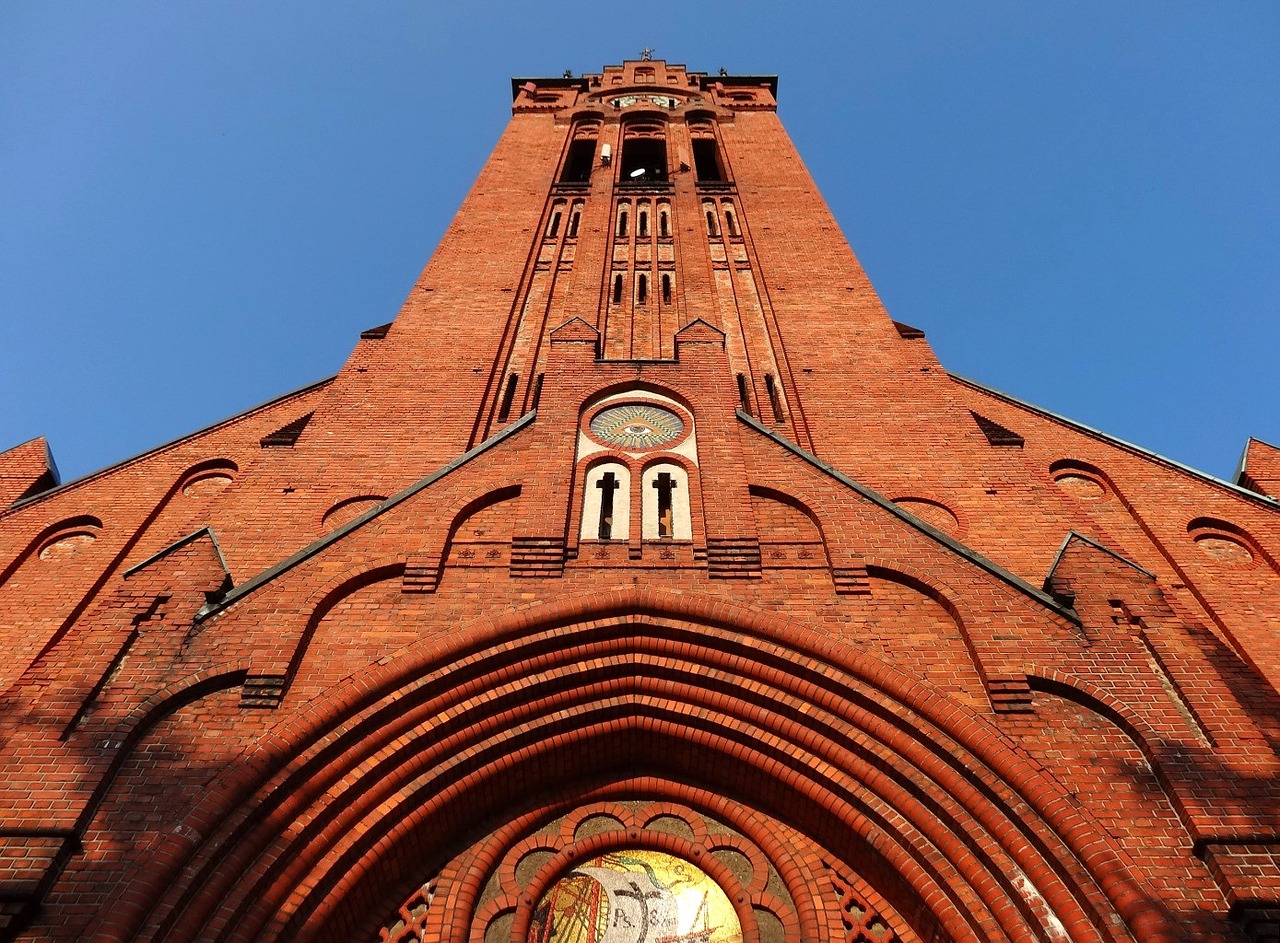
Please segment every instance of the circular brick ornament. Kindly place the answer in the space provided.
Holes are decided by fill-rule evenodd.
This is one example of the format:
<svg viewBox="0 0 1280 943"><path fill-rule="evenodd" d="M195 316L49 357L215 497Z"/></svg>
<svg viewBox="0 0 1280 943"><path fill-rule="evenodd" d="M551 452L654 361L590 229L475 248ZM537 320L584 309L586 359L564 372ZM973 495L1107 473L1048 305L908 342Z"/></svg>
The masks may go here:
<svg viewBox="0 0 1280 943"><path fill-rule="evenodd" d="M958 536L962 529L957 516L946 506L930 499L915 497L900 497L893 502L898 506L937 529L953 537Z"/></svg>
<svg viewBox="0 0 1280 943"><path fill-rule="evenodd" d="M182 488L183 494L192 497L200 497L214 494L223 490L233 482L233 478L229 473L222 471L218 471L194 476Z"/></svg>
<svg viewBox="0 0 1280 943"><path fill-rule="evenodd" d="M1254 558L1251 550L1239 540L1229 535L1209 532L1193 536L1198 548L1204 553L1218 562L1239 565L1251 563Z"/></svg>
<svg viewBox="0 0 1280 943"><path fill-rule="evenodd" d="M47 561L58 561L76 554L84 550L95 542L102 527L101 521L95 517L87 515L68 519L51 529L52 531L37 548L36 553L39 559Z"/></svg>
<svg viewBox="0 0 1280 943"><path fill-rule="evenodd" d="M1054 480L1058 487L1072 496L1082 500L1096 500L1102 498L1106 492L1104 486L1096 479L1079 471L1069 471L1056 476Z"/></svg>
<svg viewBox="0 0 1280 943"><path fill-rule="evenodd" d="M86 529L57 535L42 546L38 552L40 559L45 560L56 560L71 556L96 541L96 534Z"/></svg>
<svg viewBox="0 0 1280 943"><path fill-rule="evenodd" d="M364 495L345 499L337 503L327 510L322 520L322 529L327 531L335 528L350 521L384 501L386 497L375 495Z"/></svg>
<svg viewBox="0 0 1280 943"><path fill-rule="evenodd" d="M1259 556L1248 535L1235 525L1218 519L1205 517L1196 519L1190 522L1187 529L1189 535L1200 551L1217 563L1233 566L1247 566L1253 563Z"/></svg>

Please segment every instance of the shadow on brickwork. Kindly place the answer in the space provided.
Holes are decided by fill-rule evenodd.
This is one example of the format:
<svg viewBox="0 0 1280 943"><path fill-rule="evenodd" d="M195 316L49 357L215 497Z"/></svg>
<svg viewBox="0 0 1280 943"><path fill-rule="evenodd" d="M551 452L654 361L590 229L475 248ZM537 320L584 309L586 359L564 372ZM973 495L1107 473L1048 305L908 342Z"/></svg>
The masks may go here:
<svg viewBox="0 0 1280 943"><path fill-rule="evenodd" d="M82 774L76 786L96 799L75 827L84 840L84 851L72 855L31 930L50 939L77 939L93 922L85 902L111 903L125 890L130 879L202 798L245 773L238 762L268 732L290 722L306 704L291 704L286 696L283 711L245 710L237 677L224 676L180 703L170 703L121 755L108 780L102 780L102 738L75 734L62 745ZM671 740L651 733L631 733L624 756L593 753L589 744L566 747L531 781L528 791L479 790L459 801L456 821L469 823L465 831L432 833L418 844L432 850L413 873L384 872L386 887L369 915L348 914L349 919L370 921L376 938L377 921L394 915L395 907L442 864L512 818L514 807L531 811L564 796L567 770L576 795L590 791L585 784L648 776L738 799L800 832L871 881L899 911L925 921L916 893L889 862L837 814L787 779L721 753L676 761ZM1237 783L1274 792L1275 775L1250 777L1223 763L1208 749L1179 752L1175 769L1151 769L1137 759L1117 766L1114 773L1128 776L1127 787L1150 802L1165 801L1169 776L1186 783ZM1250 711L1277 711L1267 716L1268 739L1273 738L1280 700L1263 688L1227 649L1206 644L1216 667ZM1208 938L1224 932L1222 914L1205 905L1175 911L1149 896L1148 903L1185 927L1189 938ZM277 756L260 765L252 779L239 779L239 793L227 793L220 812L228 813L260 787L288 757ZM1220 797L1224 814L1253 812L1247 798L1233 792ZM344 872L334 869L313 892L319 895L343 893ZM1085 705L1125 730L1122 719L1108 715L1103 705ZM1166 743L1149 745L1162 758L1172 754ZM192 834L192 843L210 837ZM269 801L259 814L270 814Z"/></svg>
<svg viewBox="0 0 1280 943"><path fill-rule="evenodd" d="M1127 719L1109 706L1068 685L1037 678L1032 687L1106 719L1132 746L1132 751L1101 749L1093 756L1055 756L1052 745L1063 736L1062 729L1048 730L1048 719L1040 726L1049 748L1027 746L1052 769L1055 761L1074 763L1059 779L1100 818L1101 824L1130 854L1136 874L1158 865L1150 860L1151 845L1128 815L1108 815L1127 790L1148 809L1167 807L1178 828L1164 830L1178 861L1203 887L1191 895L1188 880L1173 881L1166 875L1148 875L1148 880L1170 887L1184 899L1176 911L1161 905L1177 925L1186 925L1193 939L1212 939L1224 931L1241 940L1270 940L1278 928L1272 903L1233 900L1233 887L1222 879L1212 860L1214 846L1260 843L1274 847L1280 830L1280 765L1275 757L1280 737L1280 698L1262 677L1202 626L1190 630L1211 667L1255 726L1263 742L1219 750L1207 741L1200 746L1166 740L1134 729ZM1083 798L1072 784L1072 769L1088 771L1097 793ZM1038 698L1037 715L1048 705Z"/></svg>
<svg viewBox="0 0 1280 943"><path fill-rule="evenodd" d="M121 742L97 732L70 736L64 743L60 775L67 776L65 795L83 797L66 804L81 811L66 830L73 838L61 859L42 862L42 873L6 894L6 924L0 931L0 939L83 939L94 918L128 890L128 881L239 756L253 748L271 718L267 712L241 710L240 674L217 678L161 706L137 732Z"/></svg>

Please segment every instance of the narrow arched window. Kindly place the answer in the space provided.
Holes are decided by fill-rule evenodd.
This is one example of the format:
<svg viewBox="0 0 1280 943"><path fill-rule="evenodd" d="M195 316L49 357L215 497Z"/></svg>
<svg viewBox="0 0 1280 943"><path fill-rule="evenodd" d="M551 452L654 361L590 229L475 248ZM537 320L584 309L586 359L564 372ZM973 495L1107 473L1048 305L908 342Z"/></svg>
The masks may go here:
<svg viewBox="0 0 1280 943"><path fill-rule="evenodd" d="M619 211L617 227L617 236L624 239L628 233L628 211L624 208Z"/></svg>
<svg viewBox="0 0 1280 943"><path fill-rule="evenodd" d="M731 209L727 207L724 210L726 225L730 235L736 237L740 235L735 215Z"/></svg>
<svg viewBox="0 0 1280 943"><path fill-rule="evenodd" d="M612 298L614 304L619 304L622 300L624 278L622 274L616 274L614 280Z"/></svg>
<svg viewBox="0 0 1280 943"><path fill-rule="evenodd" d="M508 378L503 395L498 417L498 422L507 422L513 405L519 378L517 374L511 373Z"/></svg>
<svg viewBox="0 0 1280 943"><path fill-rule="evenodd" d="M637 303L643 305L647 303L648 285L648 280L646 274L639 274L637 278Z"/></svg>
<svg viewBox="0 0 1280 943"><path fill-rule="evenodd" d="M672 297L672 277L668 272L661 275L661 292L663 304L670 304Z"/></svg>
<svg viewBox="0 0 1280 943"><path fill-rule="evenodd" d="M581 208L575 206L571 213L567 233L567 238L577 239L581 216Z"/></svg>
<svg viewBox="0 0 1280 943"><path fill-rule="evenodd" d="M780 423L784 421L784 416L780 394L772 374L766 374L765 379L766 392L770 402L774 416L775 422Z"/></svg>
<svg viewBox="0 0 1280 943"><path fill-rule="evenodd" d="M629 470L622 463L608 462L590 469L586 476L582 504L583 509L580 533L581 540L626 540L629 534L631 499L631 479Z"/></svg>
<svg viewBox="0 0 1280 943"><path fill-rule="evenodd" d="M642 534L645 539L674 540L691 540L692 536L688 476L682 467L673 463L664 462L646 468L642 476L642 500L643 522Z"/></svg>
<svg viewBox="0 0 1280 943"><path fill-rule="evenodd" d="M614 522L615 504L615 492L619 486L614 472L606 472L595 482L595 487L600 490L600 507L598 516L597 535L599 540L608 540L612 538Z"/></svg>
<svg viewBox="0 0 1280 943"><path fill-rule="evenodd" d="M576 138L571 142L561 175L561 182L568 183L584 183L589 181L595 160L596 141L594 137L582 136Z"/></svg>
<svg viewBox="0 0 1280 943"><path fill-rule="evenodd" d="M562 217L560 210L553 213L547 232L548 237L555 237L558 233Z"/></svg>
<svg viewBox="0 0 1280 943"><path fill-rule="evenodd" d="M647 211L642 209L638 211L637 222L637 236L640 238L648 238L648 232L649 217Z"/></svg>
<svg viewBox="0 0 1280 943"><path fill-rule="evenodd" d="M657 519L658 537L663 538L671 538L674 534L674 522L673 499L677 485L672 475L666 472L659 472L652 485L657 492Z"/></svg>
<svg viewBox="0 0 1280 943"><path fill-rule="evenodd" d="M698 182L718 182L726 180L719 161L716 142L713 137L695 137L692 142L696 178Z"/></svg>
<svg viewBox="0 0 1280 943"><path fill-rule="evenodd" d="M655 125L632 125L624 130L620 174L623 182L640 184L648 182L668 180L668 175L665 133L662 127Z"/></svg>
<svg viewBox="0 0 1280 943"><path fill-rule="evenodd" d="M708 236L714 236L718 235L718 228L716 222L715 215L712 210L707 210L705 214L707 230Z"/></svg>
<svg viewBox="0 0 1280 943"><path fill-rule="evenodd" d="M741 409L750 416L752 413L746 379L744 373L737 373L736 379Z"/></svg>
<svg viewBox="0 0 1280 943"><path fill-rule="evenodd" d="M670 228L669 213L666 207L662 207L659 211L659 236L662 238L670 238Z"/></svg>

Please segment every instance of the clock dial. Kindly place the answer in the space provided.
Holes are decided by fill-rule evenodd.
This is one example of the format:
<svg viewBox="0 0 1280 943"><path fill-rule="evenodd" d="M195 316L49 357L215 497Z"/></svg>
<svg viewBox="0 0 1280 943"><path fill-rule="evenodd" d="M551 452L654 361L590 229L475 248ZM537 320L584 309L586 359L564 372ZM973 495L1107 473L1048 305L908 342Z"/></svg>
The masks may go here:
<svg viewBox="0 0 1280 943"><path fill-rule="evenodd" d="M617 108L626 108L639 103L649 103L662 108L673 109L677 107L682 103L681 99L672 96L654 95L624 95L609 100L610 104Z"/></svg>

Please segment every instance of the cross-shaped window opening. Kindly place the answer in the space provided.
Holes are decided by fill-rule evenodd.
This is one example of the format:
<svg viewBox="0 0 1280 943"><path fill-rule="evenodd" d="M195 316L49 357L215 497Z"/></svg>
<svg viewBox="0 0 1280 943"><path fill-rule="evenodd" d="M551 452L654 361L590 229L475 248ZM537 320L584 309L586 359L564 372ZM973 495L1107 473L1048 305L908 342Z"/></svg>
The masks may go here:
<svg viewBox="0 0 1280 943"><path fill-rule="evenodd" d="M614 492L619 486L614 472L605 472L595 486L601 490L600 514L598 529L598 538L602 540L608 540L612 538L614 510Z"/></svg>
<svg viewBox="0 0 1280 943"><path fill-rule="evenodd" d="M659 538L673 538L674 527L673 510L673 494L677 486L673 476L666 472L658 474L652 485L657 490L657 500L658 510L657 529Z"/></svg>

